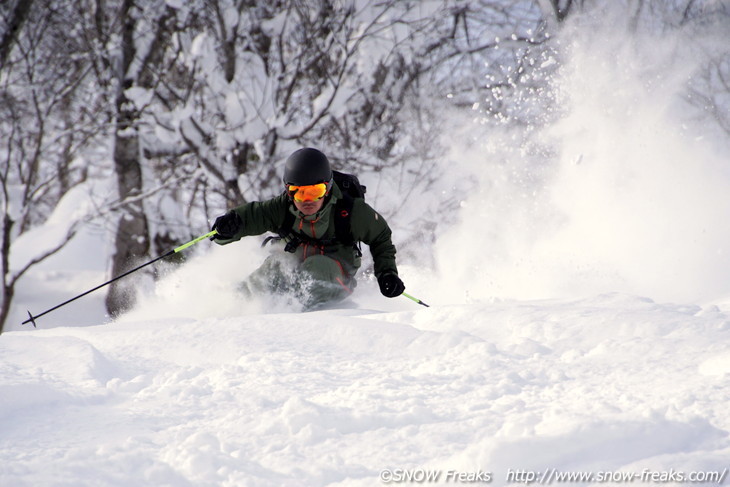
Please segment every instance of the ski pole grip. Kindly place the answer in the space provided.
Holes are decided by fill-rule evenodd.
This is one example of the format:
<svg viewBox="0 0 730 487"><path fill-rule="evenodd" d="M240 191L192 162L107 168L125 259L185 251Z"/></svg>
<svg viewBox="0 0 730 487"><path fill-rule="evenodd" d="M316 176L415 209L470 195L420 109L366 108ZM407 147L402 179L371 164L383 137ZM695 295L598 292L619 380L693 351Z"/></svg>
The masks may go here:
<svg viewBox="0 0 730 487"><path fill-rule="evenodd" d="M174 249L172 253L178 253L195 244L210 237L212 237L217 234L217 230L213 230L203 235Z"/></svg>

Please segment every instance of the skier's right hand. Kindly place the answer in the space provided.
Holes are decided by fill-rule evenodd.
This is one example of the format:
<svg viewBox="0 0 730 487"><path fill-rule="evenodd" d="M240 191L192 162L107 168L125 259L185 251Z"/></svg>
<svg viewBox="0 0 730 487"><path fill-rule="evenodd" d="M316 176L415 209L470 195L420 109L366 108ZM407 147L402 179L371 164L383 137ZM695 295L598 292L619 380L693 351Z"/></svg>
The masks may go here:
<svg viewBox="0 0 730 487"><path fill-rule="evenodd" d="M238 214L234 210L230 210L222 216L217 217L211 229L217 231L217 234L212 238L225 239L231 239L243 228L243 222Z"/></svg>

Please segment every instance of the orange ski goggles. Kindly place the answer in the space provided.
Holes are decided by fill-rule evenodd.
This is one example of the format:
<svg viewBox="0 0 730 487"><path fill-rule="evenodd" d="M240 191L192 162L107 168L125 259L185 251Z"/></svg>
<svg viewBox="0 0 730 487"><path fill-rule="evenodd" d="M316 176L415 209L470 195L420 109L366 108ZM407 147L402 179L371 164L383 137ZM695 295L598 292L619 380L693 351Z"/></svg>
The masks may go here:
<svg viewBox="0 0 730 487"><path fill-rule="evenodd" d="M320 184L300 186L290 185L287 186L289 194L295 201L299 202L312 201L316 201L322 198L326 195L329 186L325 183L318 183Z"/></svg>

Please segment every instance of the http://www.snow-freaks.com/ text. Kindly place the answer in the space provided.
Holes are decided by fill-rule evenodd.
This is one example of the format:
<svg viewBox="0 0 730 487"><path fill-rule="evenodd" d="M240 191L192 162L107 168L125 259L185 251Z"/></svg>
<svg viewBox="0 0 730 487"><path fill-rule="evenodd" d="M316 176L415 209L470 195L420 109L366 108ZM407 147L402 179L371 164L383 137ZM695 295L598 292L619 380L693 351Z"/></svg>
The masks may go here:
<svg viewBox="0 0 730 487"><path fill-rule="evenodd" d="M578 483L576 484L595 483L633 483L709 484L722 485L727 478L728 468L721 471L684 471L671 469L664 471L645 469L636 472L622 471L599 471L595 472L579 471L562 471L551 467L541 471L509 468L501 480L505 483L529 485L533 484L544 485ZM456 470L416 468L409 469L393 468L380 470L380 482L388 484L408 483L423 484L488 484L498 480L493 472L486 470L460 471Z"/></svg>

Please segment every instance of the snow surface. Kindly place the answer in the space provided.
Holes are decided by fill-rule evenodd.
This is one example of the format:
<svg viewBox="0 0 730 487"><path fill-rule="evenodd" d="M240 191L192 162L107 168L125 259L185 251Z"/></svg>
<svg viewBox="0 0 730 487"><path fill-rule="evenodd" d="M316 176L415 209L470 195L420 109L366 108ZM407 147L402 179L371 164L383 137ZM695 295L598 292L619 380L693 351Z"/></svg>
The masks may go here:
<svg viewBox="0 0 730 487"><path fill-rule="evenodd" d="M6 333L0 341L0 480L7 486L74 485L122 486L377 485L383 469L421 469L492 472L494 485L505 485L509 469L584 471L721 471L730 465L730 428L728 375L730 371L730 315L715 306L679 306L621 294L607 294L588 299L502 302L389 311L361 308L203 319L161 318L87 327L58 328Z"/></svg>
<svg viewBox="0 0 730 487"><path fill-rule="evenodd" d="M730 202L727 145L709 135L701 140L682 128L675 75L646 87L647 72L665 66L666 56L649 42L646 48L660 59L610 62L621 41L580 47L577 39L561 82L576 104L547 135L561 148L558 164L538 176L527 171L536 162L515 149L509 134L487 133L482 144L454 143L455 170L474 175L477 187L464 198L461 212L424 258L399 261L408 292L433 305L426 309L404 298L384 299L373 281L363 277L353 297L337 308L304 313L278 302L244 302L231 290L266 257L256 238L222 248L203 241L190 250L187 264L166 274L156 285L140 279L141 301L134 310L114 322L103 316L103 293L92 294L39 320L39 329L18 326L28 308L36 314L105 280L110 248L103 236L86 231L64 250L23 277L8 325L11 331L0 336L0 486L370 486L382 484L382 473L441 471L444 477L449 470L469 474L489 471L493 485L507 485L510 471L615 472L725 472L730 466L730 261L726 256L730 238L726 223ZM686 74L679 44L667 49ZM473 140L472 128L466 136L450 130L453 141ZM41 239L28 240L26 251L45 244ZM377 207L389 204L380 194Z"/></svg>

